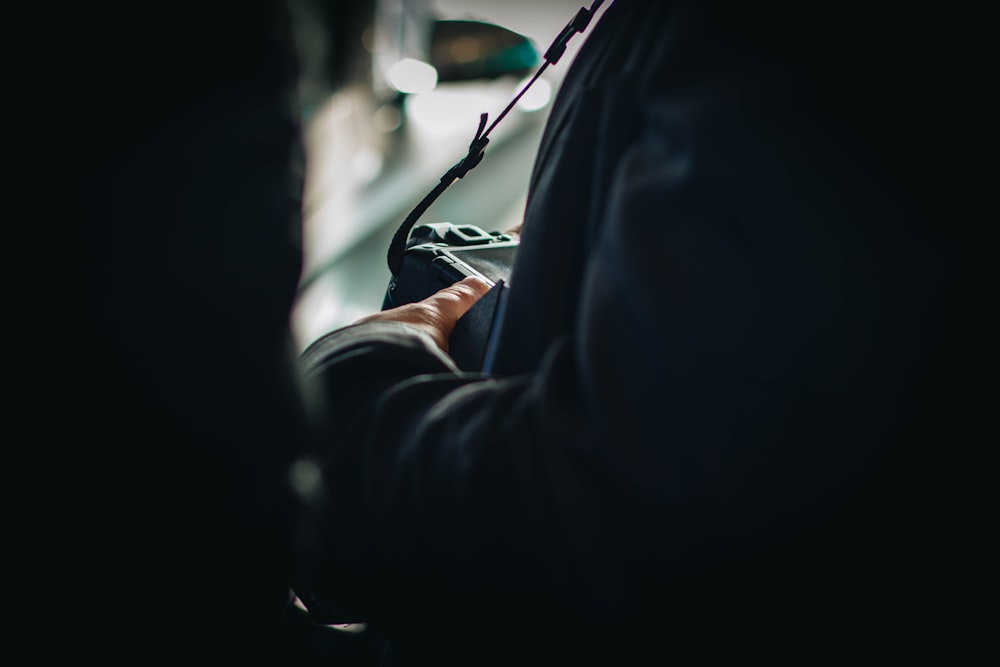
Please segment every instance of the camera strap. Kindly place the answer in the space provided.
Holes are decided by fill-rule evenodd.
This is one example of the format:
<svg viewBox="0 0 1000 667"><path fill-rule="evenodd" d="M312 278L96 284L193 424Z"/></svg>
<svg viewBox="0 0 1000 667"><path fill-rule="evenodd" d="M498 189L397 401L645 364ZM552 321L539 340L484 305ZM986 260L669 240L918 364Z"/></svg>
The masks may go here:
<svg viewBox="0 0 1000 667"><path fill-rule="evenodd" d="M531 86L535 83L548 66L556 64L565 52L570 39L576 34L584 32L604 0L594 0L590 8L581 8L573 18L559 34L543 56L544 61L532 78L517 94L507 106L487 128L488 113L481 114L478 128L465 157L454 165L440 178L439 182L417 205L404 220L393 236L387 254L388 266L393 277L397 276L400 271L410 233L416 222L432 203L453 183L464 176L482 161L490 134L499 123L514 107Z"/></svg>

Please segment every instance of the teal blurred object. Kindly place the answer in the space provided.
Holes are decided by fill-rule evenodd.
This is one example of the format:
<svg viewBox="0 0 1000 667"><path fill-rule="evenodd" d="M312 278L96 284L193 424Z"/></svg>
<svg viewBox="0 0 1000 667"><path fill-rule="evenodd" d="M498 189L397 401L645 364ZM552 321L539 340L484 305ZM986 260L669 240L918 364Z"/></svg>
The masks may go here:
<svg viewBox="0 0 1000 667"><path fill-rule="evenodd" d="M466 20L438 20L433 23L430 45L430 63L437 71L439 81L450 82L480 79L493 79L507 75L523 75L539 64L540 58L538 51L527 37L497 25L483 22Z"/></svg>

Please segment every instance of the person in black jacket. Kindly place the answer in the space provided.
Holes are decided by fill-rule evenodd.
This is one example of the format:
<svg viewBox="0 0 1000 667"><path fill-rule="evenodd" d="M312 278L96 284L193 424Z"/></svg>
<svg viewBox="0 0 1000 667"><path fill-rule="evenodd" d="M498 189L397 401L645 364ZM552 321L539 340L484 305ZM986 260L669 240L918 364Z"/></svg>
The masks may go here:
<svg viewBox="0 0 1000 667"><path fill-rule="evenodd" d="M84 269L60 272L58 341L49 347L61 398L48 407L46 421L69 430L66 455L58 457L70 482L51 485L61 493L53 547L54 563L32 582L54 632L74 632L74 640L52 643L107 664L210 662L224 664L305 660L315 649L310 625L296 622L291 602L291 566L289 468L305 444L305 434L289 320L300 275L303 156L300 131L302 64L286 2L218 2L142 5L114 2L68 8L47 22L55 36L43 43L59 52L59 67L37 74L46 83L59 72L60 124L69 138L57 151L60 193L46 208L46 218L69 221L72 232L49 240L85 261ZM354 650L327 646L322 658L344 657ZM332 77L321 83L331 90L342 82ZM68 318L66 304L81 305Z"/></svg>
<svg viewBox="0 0 1000 667"><path fill-rule="evenodd" d="M952 237L940 220L940 181L926 166L939 156L915 132L939 112L921 92L937 71L916 37L936 19L912 7L821 12L802 3L652 2L617 0L602 15L567 74L539 149L492 373L459 373L446 351L453 323L484 293L485 285L471 278L420 303L380 313L319 339L303 354L323 484L302 501L300 568L304 586L389 638L402 664L408 654L472 665L498 660L558 665L599 655L636 658L652 647L666 656L816 656L835 650L895 651L925 648L937 612L926 604L936 583L923 573L919 535L933 532L915 473L924 469L924 444L943 435L951 406L938 392L946 372L942 324L950 315Z"/></svg>

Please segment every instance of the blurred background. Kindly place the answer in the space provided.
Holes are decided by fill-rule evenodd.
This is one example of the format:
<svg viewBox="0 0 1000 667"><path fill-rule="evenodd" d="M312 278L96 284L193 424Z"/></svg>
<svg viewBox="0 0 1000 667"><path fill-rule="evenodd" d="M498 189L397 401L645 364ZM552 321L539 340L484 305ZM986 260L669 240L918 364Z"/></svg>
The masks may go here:
<svg viewBox="0 0 1000 667"><path fill-rule="evenodd" d="M325 333L380 309L390 275L384 259L391 237L406 215L437 183L444 172L465 155L484 111L494 120L542 63L541 54L587 0L376 0L344 3L333 0L294 0L293 31L302 64L299 95L302 106L306 159L303 238L304 266L299 298L293 314L293 332L300 349ZM450 187L421 218L421 222L451 222L477 225L488 231L510 229L521 222L529 176L552 98L586 35L577 35L558 64L550 66L512 112L493 131L483 164Z"/></svg>

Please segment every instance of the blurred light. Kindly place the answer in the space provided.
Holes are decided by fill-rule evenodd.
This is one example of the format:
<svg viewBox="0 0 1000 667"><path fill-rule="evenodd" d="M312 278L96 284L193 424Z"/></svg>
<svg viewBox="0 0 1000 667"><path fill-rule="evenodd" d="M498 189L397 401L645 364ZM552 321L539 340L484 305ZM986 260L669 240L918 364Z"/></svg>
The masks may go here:
<svg viewBox="0 0 1000 667"><path fill-rule="evenodd" d="M459 37L451 44L450 51L451 56L459 63L469 63L480 57L481 50L479 41L470 37Z"/></svg>
<svg viewBox="0 0 1000 667"><path fill-rule="evenodd" d="M290 482L293 488L302 496L306 498L316 497L322 490L322 473L319 467L316 463L305 459L301 459L293 463L289 471Z"/></svg>
<svg viewBox="0 0 1000 667"><path fill-rule="evenodd" d="M552 86L545 78L539 78L526 92L518 102L518 108L523 111L528 112L538 111L548 106L552 98ZM518 89L522 88L530 81L530 77L520 83Z"/></svg>
<svg viewBox="0 0 1000 667"><path fill-rule="evenodd" d="M327 626L335 630L352 634L358 634L367 630L367 623L356 623L352 624L338 624Z"/></svg>
<svg viewBox="0 0 1000 667"><path fill-rule="evenodd" d="M374 31L374 26L369 24L363 31L361 37L361 41L363 48L369 53L373 53L375 44Z"/></svg>
<svg viewBox="0 0 1000 667"><path fill-rule="evenodd" d="M436 87L438 79L437 70L432 66L418 60L406 58L389 67L386 73L386 78L390 85L398 91L404 93L417 94L431 91Z"/></svg>
<svg viewBox="0 0 1000 667"><path fill-rule="evenodd" d="M383 165L383 158L380 152L371 148L361 148L351 161L351 168L355 176L363 183L367 183L371 181L381 172Z"/></svg>
<svg viewBox="0 0 1000 667"><path fill-rule="evenodd" d="M372 116L372 121L375 128L379 131L385 133L389 133L398 129L402 123L402 115L399 109L389 104L386 104L379 107Z"/></svg>
<svg viewBox="0 0 1000 667"><path fill-rule="evenodd" d="M445 135L459 132L473 134L480 114L484 108L490 108L494 100L484 96L468 93L434 91L409 98L406 102L406 111L409 122L428 133L434 135Z"/></svg>
<svg viewBox="0 0 1000 667"><path fill-rule="evenodd" d="M344 92L338 92L333 94L328 102L328 113L330 114L331 122L348 122L355 113L357 113L355 101L351 95Z"/></svg>

